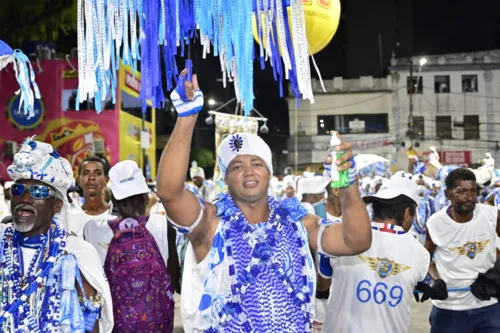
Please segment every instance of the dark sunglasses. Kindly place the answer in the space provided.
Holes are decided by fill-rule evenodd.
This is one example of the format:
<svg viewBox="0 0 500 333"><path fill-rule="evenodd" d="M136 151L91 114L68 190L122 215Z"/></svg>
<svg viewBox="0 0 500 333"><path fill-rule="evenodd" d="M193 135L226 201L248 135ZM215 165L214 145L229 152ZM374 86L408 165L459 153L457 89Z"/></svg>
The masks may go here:
<svg viewBox="0 0 500 333"><path fill-rule="evenodd" d="M30 194L32 198L37 199L48 199L54 195L54 191L47 186L41 185L32 185L28 186L23 184L13 184L10 189L12 196L19 197L23 195L28 188Z"/></svg>

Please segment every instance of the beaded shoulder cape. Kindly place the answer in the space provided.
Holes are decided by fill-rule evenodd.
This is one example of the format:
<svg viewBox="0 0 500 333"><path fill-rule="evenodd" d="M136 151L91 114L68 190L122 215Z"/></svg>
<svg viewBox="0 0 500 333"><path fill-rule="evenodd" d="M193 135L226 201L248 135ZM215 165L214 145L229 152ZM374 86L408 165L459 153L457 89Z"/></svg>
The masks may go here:
<svg viewBox="0 0 500 333"><path fill-rule="evenodd" d="M220 332L310 332L314 314L313 297L316 277L306 231L301 220L308 213L296 198L288 199L278 203L274 198L269 197L270 216L267 222L256 224L250 224L229 195L221 193L216 204L220 220L209 255L208 269L204 281L204 288L194 325L196 329L209 333Z"/></svg>
<svg viewBox="0 0 500 333"><path fill-rule="evenodd" d="M21 249L19 245L19 233L14 230L12 226L7 227L1 238L2 249L0 263L0 331L5 332L58 332L63 322L70 324L72 332L85 332L85 319L79 303L75 287L75 281L79 276L76 258L72 255L66 253L66 232L55 219L46 235L39 236L39 242L26 274L22 273L23 269Z"/></svg>

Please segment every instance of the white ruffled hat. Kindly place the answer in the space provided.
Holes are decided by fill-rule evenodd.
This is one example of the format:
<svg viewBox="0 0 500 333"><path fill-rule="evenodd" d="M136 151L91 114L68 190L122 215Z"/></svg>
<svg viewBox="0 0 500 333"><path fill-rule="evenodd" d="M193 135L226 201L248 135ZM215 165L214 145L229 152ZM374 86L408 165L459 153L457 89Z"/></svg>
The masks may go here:
<svg viewBox="0 0 500 333"><path fill-rule="evenodd" d="M14 154L13 164L8 167L8 175L15 181L22 179L32 179L41 181L53 187L62 195L64 201L68 190L74 187L75 183L71 166L69 162L55 151L51 145L28 138L23 144L18 153Z"/></svg>

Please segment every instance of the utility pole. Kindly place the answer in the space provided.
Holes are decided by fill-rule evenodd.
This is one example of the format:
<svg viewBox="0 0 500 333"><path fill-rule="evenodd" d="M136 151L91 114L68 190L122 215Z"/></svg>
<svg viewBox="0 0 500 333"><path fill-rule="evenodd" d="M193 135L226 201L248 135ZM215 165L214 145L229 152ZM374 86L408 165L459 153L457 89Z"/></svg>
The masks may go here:
<svg viewBox="0 0 500 333"><path fill-rule="evenodd" d="M410 139L411 145L412 148L414 143L413 141L414 137L413 132L414 128L413 115L413 96L415 92L415 89L418 89L418 87L415 87L413 79L413 59L410 58L409 70L410 76L410 82L411 86L410 89L409 104L409 108L408 129L408 135Z"/></svg>
<svg viewBox="0 0 500 333"><path fill-rule="evenodd" d="M147 171L146 163L147 161L147 154L146 150L143 146L143 141L142 143L144 132L146 131L145 120L145 112L141 112L142 117L141 118L141 127L140 140L140 144L142 155L142 170L145 177L146 177ZM153 110L151 107L151 112L153 112Z"/></svg>

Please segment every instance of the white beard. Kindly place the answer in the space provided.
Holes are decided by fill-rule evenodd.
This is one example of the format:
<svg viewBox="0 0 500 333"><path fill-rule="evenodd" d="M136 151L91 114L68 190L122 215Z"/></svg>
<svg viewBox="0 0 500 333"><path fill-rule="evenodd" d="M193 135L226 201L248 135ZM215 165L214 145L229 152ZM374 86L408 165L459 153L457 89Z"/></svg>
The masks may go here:
<svg viewBox="0 0 500 333"><path fill-rule="evenodd" d="M26 224L22 224L20 225L13 222L13 226L16 231L23 233L31 231L33 228L35 223Z"/></svg>

